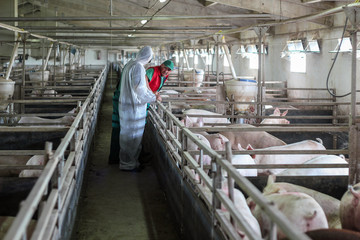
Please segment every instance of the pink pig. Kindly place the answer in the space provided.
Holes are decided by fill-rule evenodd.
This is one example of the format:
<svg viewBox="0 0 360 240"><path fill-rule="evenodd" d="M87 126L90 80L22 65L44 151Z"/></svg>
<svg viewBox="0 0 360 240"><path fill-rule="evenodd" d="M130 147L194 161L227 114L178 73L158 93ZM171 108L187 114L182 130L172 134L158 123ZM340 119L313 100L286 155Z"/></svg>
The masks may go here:
<svg viewBox="0 0 360 240"><path fill-rule="evenodd" d="M291 123L287 120L283 118L267 118L269 119L265 119L259 124L288 124ZM282 113L280 112L279 108L275 108L274 113L269 116L286 116L286 115L288 112L288 110L287 110Z"/></svg>
<svg viewBox="0 0 360 240"><path fill-rule="evenodd" d="M342 226L342 228L352 230L360 231L360 183L357 183L357 184L353 186L349 186L349 189L343 196L340 203L340 218Z"/></svg>

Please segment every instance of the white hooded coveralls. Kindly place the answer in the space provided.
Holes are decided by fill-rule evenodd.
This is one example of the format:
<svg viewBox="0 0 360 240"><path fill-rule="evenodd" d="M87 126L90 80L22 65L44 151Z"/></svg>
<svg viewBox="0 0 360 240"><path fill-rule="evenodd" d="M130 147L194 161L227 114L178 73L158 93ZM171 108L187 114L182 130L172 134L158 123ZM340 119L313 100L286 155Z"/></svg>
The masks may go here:
<svg viewBox="0 0 360 240"><path fill-rule="evenodd" d="M147 103L154 102L156 101L156 96L147 86L145 76L145 70L144 65L148 63L152 58L153 53L150 47L146 46L140 50L136 59L130 61L124 66L122 74L119 102L120 135L120 151L119 155L120 161L120 169L125 170L132 170L140 166L138 159L141 149L141 142L145 126L146 118L146 113Z"/></svg>

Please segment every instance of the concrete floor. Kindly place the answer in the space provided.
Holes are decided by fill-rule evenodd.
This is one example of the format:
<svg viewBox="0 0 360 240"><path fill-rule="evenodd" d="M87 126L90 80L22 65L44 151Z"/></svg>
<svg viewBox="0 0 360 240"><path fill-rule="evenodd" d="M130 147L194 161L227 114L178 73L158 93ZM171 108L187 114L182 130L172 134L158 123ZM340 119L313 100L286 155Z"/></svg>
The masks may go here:
<svg viewBox="0 0 360 240"><path fill-rule="evenodd" d="M98 125L95 133L93 145L89 155L88 166L85 172L83 187L80 199L77 218L72 236L73 240L85 240L123 239L130 240L135 239L139 240L144 239L158 239L175 240L179 239L176 231L176 227L171 218L165 196L159 184L154 170L152 166L148 166L140 172L126 172L120 171L117 165L108 165L108 159L110 147L111 129L112 97L115 85L116 85L115 74L110 72L107 81L101 109L98 120Z"/></svg>

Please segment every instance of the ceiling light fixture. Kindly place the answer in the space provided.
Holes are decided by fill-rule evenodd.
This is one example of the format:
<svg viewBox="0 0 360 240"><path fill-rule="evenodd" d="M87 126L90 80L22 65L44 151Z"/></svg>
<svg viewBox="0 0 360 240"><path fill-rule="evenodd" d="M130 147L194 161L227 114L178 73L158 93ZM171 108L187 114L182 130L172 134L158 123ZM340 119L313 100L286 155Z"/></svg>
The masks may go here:
<svg viewBox="0 0 360 240"><path fill-rule="evenodd" d="M162 2L166 2L166 0L159 0L159 2L164 3Z"/></svg>
<svg viewBox="0 0 360 240"><path fill-rule="evenodd" d="M141 24L143 24L147 23L147 20L141 20Z"/></svg>

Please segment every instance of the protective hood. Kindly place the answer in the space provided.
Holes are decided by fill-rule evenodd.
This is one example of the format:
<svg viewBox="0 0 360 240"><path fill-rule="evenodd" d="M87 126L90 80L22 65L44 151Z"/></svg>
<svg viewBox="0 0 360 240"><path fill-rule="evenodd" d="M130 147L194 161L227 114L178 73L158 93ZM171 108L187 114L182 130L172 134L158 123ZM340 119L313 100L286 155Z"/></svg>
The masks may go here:
<svg viewBox="0 0 360 240"><path fill-rule="evenodd" d="M146 46L142 48L139 52L137 56L136 61L143 65L147 64L152 58L153 54L152 50L150 46Z"/></svg>

